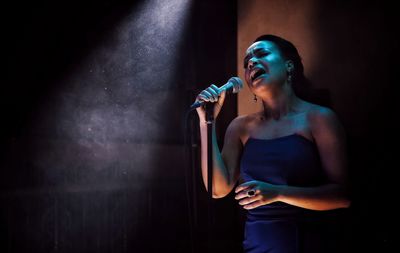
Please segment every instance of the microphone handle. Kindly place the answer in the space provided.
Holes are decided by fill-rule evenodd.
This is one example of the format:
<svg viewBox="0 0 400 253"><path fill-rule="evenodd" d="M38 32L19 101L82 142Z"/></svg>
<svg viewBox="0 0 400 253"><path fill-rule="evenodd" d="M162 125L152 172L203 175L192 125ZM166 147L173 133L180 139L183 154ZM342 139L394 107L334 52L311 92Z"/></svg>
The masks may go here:
<svg viewBox="0 0 400 253"><path fill-rule="evenodd" d="M190 110L193 110L201 106L206 102L204 101L198 101L194 102L190 107Z"/></svg>

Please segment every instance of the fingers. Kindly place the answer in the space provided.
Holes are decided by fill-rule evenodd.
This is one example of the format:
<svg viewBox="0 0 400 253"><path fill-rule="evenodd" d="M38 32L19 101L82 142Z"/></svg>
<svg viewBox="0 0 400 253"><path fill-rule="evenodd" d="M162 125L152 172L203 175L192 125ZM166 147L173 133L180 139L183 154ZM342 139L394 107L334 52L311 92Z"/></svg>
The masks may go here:
<svg viewBox="0 0 400 253"><path fill-rule="evenodd" d="M212 84L212 85L204 90L198 95L197 100L202 100L208 102L216 102L219 100L220 92L219 88L216 85Z"/></svg>
<svg viewBox="0 0 400 253"><path fill-rule="evenodd" d="M212 102L211 94L208 91L204 90L197 96L196 100L198 100L208 102Z"/></svg>
<svg viewBox="0 0 400 253"><path fill-rule="evenodd" d="M258 190L247 188L246 189L242 191L235 195L235 199L238 200L245 198L249 198L249 195L251 194L248 194L250 190L254 192L253 196L254 196L260 193L260 191Z"/></svg>
<svg viewBox="0 0 400 253"><path fill-rule="evenodd" d="M249 210L249 209L253 209L263 205L265 205L265 203L261 200L257 200L255 201L243 206L243 208Z"/></svg>
<svg viewBox="0 0 400 253"><path fill-rule="evenodd" d="M255 181L250 181L246 182L242 184L240 184L237 188L236 186L235 193L237 193L244 190L250 188L248 187L252 187L255 186L257 182Z"/></svg>
<svg viewBox="0 0 400 253"><path fill-rule="evenodd" d="M248 191L251 190L250 186L249 186L245 188L241 187L241 190L238 191L236 187L235 193L238 193L235 195L235 199L239 200L240 199L247 197L248 197Z"/></svg>
<svg viewBox="0 0 400 253"><path fill-rule="evenodd" d="M252 197L243 198L241 201L237 202L241 205L246 205L259 200L261 199L261 196L260 195L256 195Z"/></svg>
<svg viewBox="0 0 400 253"><path fill-rule="evenodd" d="M257 181L249 181L239 185L235 190L235 193L237 193L235 197L236 200L240 200L239 204L243 206L244 209L251 209L255 208L264 204L262 201L263 197L260 193L261 193L259 189L257 189ZM256 195L250 196L252 195L248 193L252 192Z"/></svg>
<svg viewBox="0 0 400 253"><path fill-rule="evenodd" d="M243 206L244 209L253 209L258 207L264 205L271 203L272 201L264 199L264 197L260 194L252 197L248 197L243 199L240 201L239 200L239 204Z"/></svg>
<svg viewBox="0 0 400 253"><path fill-rule="evenodd" d="M217 96L218 97L220 93L220 91L218 87L215 85L213 84L209 87Z"/></svg>

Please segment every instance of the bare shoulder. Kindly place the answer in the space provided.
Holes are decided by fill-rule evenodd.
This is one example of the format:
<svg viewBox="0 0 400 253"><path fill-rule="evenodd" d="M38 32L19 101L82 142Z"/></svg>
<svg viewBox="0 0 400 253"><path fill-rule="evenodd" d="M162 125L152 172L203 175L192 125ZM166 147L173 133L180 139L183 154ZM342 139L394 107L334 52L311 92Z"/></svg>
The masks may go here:
<svg viewBox="0 0 400 253"><path fill-rule="evenodd" d="M252 113L254 114L243 115L237 116L235 119L234 118L230 124L233 128L239 128L243 130L249 124L250 124L256 120L259 113Z"/></svg>
<svg viewBox="0 0 400 253"><path fill-rule="evenodd" d="M343 135L343 129L341 124L336 114L332 109L322 106L314 104L309 104L309 109L307 115L310 125L313 136L324 134L322 135L334 135L338 137Z"/></svg>
<svg viewBox="0 0 400 253"><path fill-rule="evenodd" d="M245 127L247 120L247 115L242 115L244 116L238 116L232 120L228 127L227 132L233 134L237 135L241 136L240 135L243 131Z"/></svg>
<svg viewBox="0 0 400 253"><path fill-rule="evenodd" d="M260 113L252 113L254 114L242 115L238 116L234 119L232 121L229 125L227 130L227 134L231 136L235 136L241 139L242 143L247 135L248 135L248 130L250 125L254 124L260 116Z"/></svg>
<svg viewBox="0 0 400 253"><path fill-rule="evenodd" d="M318 149L322 165L330 182L342 185L346 185L347 180L346 163L346 141L344 129L341 124L335 112L329 108L317 105L313 105L307 115L308 118L312 136Z"/></svg>
<svg viewBox="0 0 400 253"><path fill-rule="evenodd" d="M338 120L336 113L331 109L330 108L314 104L309 104L308 117L309 120L313 123L339 123Z"/></svg>

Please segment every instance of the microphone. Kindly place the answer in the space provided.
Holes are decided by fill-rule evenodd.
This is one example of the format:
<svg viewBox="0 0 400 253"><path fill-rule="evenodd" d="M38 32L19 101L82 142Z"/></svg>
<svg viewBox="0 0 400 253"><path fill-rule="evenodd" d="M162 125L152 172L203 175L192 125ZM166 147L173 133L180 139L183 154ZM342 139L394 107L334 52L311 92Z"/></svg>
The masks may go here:
<svg viewBox="0 0 400 253"><path fill-rule="evenodd" d="M220 87L219 86L218 95L222 92L225 91L228 93L237 93L243 88L243 84L242 80L238 77L231 77L228 81L227 83ZM190 110L192 110L201 106L205 103L207 102L205 101L196 101L191 105Z"/></svg>

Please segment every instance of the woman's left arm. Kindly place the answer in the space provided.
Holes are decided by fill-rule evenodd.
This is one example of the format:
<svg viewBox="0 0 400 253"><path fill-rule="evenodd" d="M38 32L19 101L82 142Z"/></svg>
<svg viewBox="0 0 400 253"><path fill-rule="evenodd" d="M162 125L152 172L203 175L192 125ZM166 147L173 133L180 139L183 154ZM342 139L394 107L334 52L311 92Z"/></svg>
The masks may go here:
<svg viewBox="0 0 400 253"><path fill-rule="evenodd" d="M310 121L312 134L320 155L322 166L328 178L329 183L316 187L300 187L281 185L273 185L268 183L257 181L252 181L244 183L236 188L236 199L241 199L239 204L243 205L245 209L251 209L277 201L281 201L296 206L313 210L329 210L349 207L350 203L347 192L348 185L346 153L346 144L344 130L334 112L324 107L317 112L311 114L309 118ZM250 189L254 189L256 193L254 197L246 197L246 192Z"/></svg>

